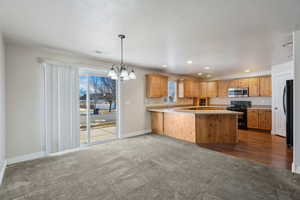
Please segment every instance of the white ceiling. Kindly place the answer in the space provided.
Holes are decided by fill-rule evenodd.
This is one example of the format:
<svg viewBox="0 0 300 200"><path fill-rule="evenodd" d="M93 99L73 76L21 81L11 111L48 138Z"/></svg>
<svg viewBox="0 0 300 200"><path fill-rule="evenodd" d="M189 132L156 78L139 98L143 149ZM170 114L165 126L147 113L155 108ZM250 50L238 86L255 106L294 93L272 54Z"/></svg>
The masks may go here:
<svg viewBox="0 0 300 200"><path fill-rule="evenodd" d="M117 61L120 55L118 34L123 33L127 35L125 42L125 62L140 66L162 69L162 64L168 64L166 70L173 73L190 74L201 72L205 72L204 67L211 65L213 76L218 76L241 72L249 68L252 72L269 70L271 65L287 61L291 48L283 48L282 44L290 40L292 33L300 23L300 0L176 0L57 0L0 0L0 26L7 40L51 47L98 57L99 59ZM95 53L96 49L103 52L100 56ZM190 65L186 64L187 59L194 62Z"/></svg>

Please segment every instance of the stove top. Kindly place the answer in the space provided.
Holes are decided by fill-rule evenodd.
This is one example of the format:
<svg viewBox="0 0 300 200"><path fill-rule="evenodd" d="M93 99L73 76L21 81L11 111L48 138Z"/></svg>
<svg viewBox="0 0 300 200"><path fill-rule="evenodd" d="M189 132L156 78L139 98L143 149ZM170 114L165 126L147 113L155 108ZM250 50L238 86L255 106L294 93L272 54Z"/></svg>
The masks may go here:
<svg viewBox="0 0 300 200"><path fill-rule="evenodd" d="M228 110L232 110L237 111L241 110L242 111L247 110L248 107L251 107L251 102L249 101L231 101L231 103L229 107L227 107Z"/></svg>

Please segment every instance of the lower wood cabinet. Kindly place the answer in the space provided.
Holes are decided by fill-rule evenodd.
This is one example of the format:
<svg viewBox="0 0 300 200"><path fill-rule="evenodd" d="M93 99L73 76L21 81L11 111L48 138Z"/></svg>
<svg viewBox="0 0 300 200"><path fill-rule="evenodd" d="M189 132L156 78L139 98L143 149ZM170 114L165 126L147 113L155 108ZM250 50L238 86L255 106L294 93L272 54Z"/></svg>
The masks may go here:
<svg viewBox="0 0 300 200"><path fill-rule="evenodd" d="M155 133L163 135L164 131L164 113L162 112L151 112L151 128L153 133Z"/></svg>
<svg viewBox="0 0 300 200"><path fill-rule="evenodd" d="M247 127L250 128L258 129L259 127L258 112L257 110L248 110L247 113Z"/></svg>
<svg viewBox="0 0 300 200"><path fill-rule="evenodd" d="M267 130L271 130L272 128L272 115L271 110L266 109L249 109L247 112L247 127L249 128Z"/></svg>

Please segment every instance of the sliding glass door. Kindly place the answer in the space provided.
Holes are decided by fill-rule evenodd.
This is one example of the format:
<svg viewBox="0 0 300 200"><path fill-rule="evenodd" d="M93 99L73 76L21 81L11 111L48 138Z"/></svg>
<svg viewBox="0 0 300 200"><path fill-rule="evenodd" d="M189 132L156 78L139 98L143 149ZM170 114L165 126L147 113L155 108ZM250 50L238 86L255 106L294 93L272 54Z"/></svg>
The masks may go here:
<svg viewBox="0 0 300 200"><path fill-rule="evenodd" d="M117 138L117 103L116 99L117 93L117 86L116 81L102 75L97 74L93 73L81 73L80 78L80 128L81 132L80 139L81 144L92 144L99 143L113 139Z"/></svg>

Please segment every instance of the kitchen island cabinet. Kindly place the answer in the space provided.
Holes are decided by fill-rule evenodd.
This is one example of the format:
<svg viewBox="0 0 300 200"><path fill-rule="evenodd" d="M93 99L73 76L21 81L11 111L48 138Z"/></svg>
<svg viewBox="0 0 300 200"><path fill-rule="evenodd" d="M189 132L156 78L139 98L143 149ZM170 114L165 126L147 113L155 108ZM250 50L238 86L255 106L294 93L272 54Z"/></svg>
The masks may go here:
<svg viewBox="0 0 300 200"><path fill-rule="evenodd" d="M238 142L238 115L242 113L225 110L220 107L220 110L208 108L206 109L200 106L196 107L177 108L169 109L148 109L151 113L152 123L152 132L172 137L194 143L201 144L201 143L206 144L210 143L212 144L217 143L221 144L236 143ZM164 130L162 131L157 131L157 123L164 127L158 130ZM156 116L160 115L160 117Z"/></svg>

